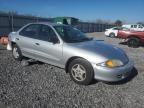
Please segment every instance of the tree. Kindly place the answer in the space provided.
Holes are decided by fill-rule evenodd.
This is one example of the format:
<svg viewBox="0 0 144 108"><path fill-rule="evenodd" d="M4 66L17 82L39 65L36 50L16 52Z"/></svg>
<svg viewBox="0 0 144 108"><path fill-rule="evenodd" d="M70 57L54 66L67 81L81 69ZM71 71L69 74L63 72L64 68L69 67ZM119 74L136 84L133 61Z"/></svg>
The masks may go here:
<svg viewBox="0 0 144 108"><path fill-rule="evenodd" d="M115 23L116 26L122 26L123 22L120 20L116 20Z"/></svg>

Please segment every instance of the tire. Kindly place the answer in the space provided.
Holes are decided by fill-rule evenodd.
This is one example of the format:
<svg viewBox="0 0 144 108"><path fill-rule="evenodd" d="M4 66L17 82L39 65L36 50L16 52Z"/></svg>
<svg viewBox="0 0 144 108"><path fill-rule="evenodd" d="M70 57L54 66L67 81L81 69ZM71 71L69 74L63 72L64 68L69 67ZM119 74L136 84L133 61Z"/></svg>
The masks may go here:
<svg viewBox="0 0 144 108"><path fill-rule="evenodd" d="M129 38L128 41L128 47L132 47L135 48L139 47L140 43L140 40L138 38L132 37L133 38Z"/></svg>
<svg viewBox="0 0 144 108"><path fill-rule="evenodd" d="M78 84L83 85L89 85L92 81L94 77L94 73L93 69L91 65L88 61L87 61L83 59L79 58L74 60L69 64L68 71L72 80Z"/></svg>
<svg viewBox="0 0 144 108"><path fill-rule="evenodd" d="M109 37L114 38L115 37L115 33L111 33L110 32Z"/></svg>
<svg viewBox="0 0 144 108"><path fill-rule="evenodd" d="M12 50L12 54L14 59L18 61L21 61L23 57L20 49L16 44L14 44Z"/></svg>

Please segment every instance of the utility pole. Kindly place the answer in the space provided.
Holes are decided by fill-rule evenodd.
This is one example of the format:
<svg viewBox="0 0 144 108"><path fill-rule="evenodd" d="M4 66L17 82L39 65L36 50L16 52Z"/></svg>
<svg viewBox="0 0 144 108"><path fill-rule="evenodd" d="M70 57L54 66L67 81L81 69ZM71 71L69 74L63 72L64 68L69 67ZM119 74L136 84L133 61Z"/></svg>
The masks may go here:
<svg viewBox="0 0 144 108"><path fill-rule="evenodd" d="M11 16L12 20L11 18L11 23L12 25L11 24L12 29L12 33L14 31L13 20L13 13L12 11Z"/></svg>

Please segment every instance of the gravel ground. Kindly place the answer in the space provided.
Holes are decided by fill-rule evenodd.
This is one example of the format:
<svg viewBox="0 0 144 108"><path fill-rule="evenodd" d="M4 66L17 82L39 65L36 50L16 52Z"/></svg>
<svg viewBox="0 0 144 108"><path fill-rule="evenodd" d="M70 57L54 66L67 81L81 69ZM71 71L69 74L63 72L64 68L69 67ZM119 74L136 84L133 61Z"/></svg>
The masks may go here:
<svg viewBox="0 0 144 108"><path fill-rule="evenodd" d="M7 51L4 47L0 46L0 108L58 108L86 108L95 108L93 107L102 108L144 108L144 47L134 48L130 48L125 45L119 44L121 40L105 37L103 33L90 33L89 35L96 38L96 39L103 40L108 43L115 45L125 50L129 58L133 60L135 64L135 68L133 71L134 74L128 79L122 82L116 83L110 83L98 82L94 81L91 85L87 86L77 85L70 79L69 74L66 74L64 70L47 64L38 63L34 63L27 67L23 67L19 62L15 61L12 57L11 52Z"/></svg>

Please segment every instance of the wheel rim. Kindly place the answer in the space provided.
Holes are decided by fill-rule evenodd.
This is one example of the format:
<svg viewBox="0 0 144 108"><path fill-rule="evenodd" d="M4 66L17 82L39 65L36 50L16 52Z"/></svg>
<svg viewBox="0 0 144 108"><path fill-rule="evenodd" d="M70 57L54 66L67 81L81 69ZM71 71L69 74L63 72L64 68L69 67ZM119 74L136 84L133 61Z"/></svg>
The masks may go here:
<svg viewBox="0 0 144 108"><path fill-rule="evenodd" d="M110 37L114 37L116 35L112 34L111 33Z"/></svg>
<svg viewBox="0 0 144 108"><path fill-rule="evenodd" d="M19 56L18 50L19 49L15 48L13 50L13 56L16 58L20 57Z"/></svg>
<svg viewBox="0 0 144 108"><path fill-rule="evenodd" d="M85 80L86 76L86 70L83 66L79 64L75 64L72 68L71 71L73 78L78 81L82 81Z"/></svg>

